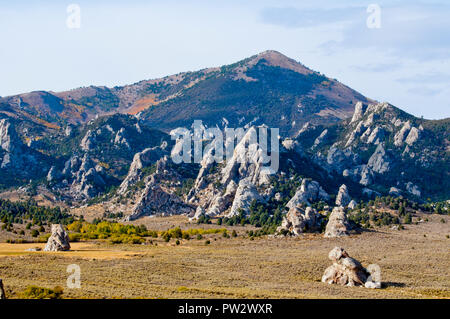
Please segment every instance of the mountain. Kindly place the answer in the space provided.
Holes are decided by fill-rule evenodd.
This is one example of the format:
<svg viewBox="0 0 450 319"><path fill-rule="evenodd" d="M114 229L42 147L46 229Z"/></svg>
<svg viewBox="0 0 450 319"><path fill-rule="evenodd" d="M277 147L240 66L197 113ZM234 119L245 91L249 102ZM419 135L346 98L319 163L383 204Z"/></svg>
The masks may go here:
<svg viewBox="0 0 450 319"><path fill-rule="evenodd" d="M194 119L202 120L205 125L212 126L219 124L230 127L241 127L249 123L256 125L263 123L271 127L278 127L283 134L294 134L308 121L315 124L337 122L348 117L352 114L354 105L357 101L368 102L367 98L337 81L315 72L275 51L267 51L231 65L182 75L183 81L196 84L189 85L166 100L142 112L142 117L152 125L165 129L171 129L190 125Z"/></svg>
<svg viewBox="0 0 450 319"><path fill-rule="evenodd" d="M219 123L231 127L241 127L248 123L257 124L264 123L273 127L279 127L282 134L294 134L308 121L315 123L327 123L336 122L350 116L357 101L370 102L367 98L337 81L326 77L275 51L266 51L231 65L191 72L187 72L152 80L146 80L130 85L112 88L91 86L58 93L40 91L0 98L0 114L21 119L52 129L58 129L69 123L76 124L85 123L96 116L108 115L114 113L139 114L150 125L166 131L182 126L189 126L194 119L202 120L207 125L215 125Z"/></svg>
<svg viewBox="0 0 450 319"><path fill-rule="evenodd" d="M362 103L357 103L353 116L339 123L329 126L317 126L309 125L296 136L295 140L303 150L304 154L324 169L344 177L349 180L358 184L369 192L375 192L381 194L403 195L419 199L425 197L448 199L450 184L450 154L448 145L450 140L450 119L438 121L432 121L416 118L387 103L379 103L366 105Z"/></svg>
<svg viewBox="0 0 450 319"><path fill-rule="evenodd" d="M266 51L231 65L178 74L154 80L147 80L121 87L87 87L59 93L39 91L0 98L0 189L21 192L30 196L42 193L57 203L77 206L101 203L107 211L125 216L130 220L146 215L184 213L194 218L219 215L234 218L254 209L253 200L275 212L271 221L280 222L284 207L293 208L299 204L356 206L356 202L369 200L384 195L399 196L423 203L429 198L433 200L446 200L450 198L450 119L432 121L417 118L388 103L375 102L333 79L328 78L275 51ZM232 158L223 163L215 163L207 151L201 164L175 164L170 159L175 143L167 133L178 127L191 127L193 120L202 120L205 127L231 128L246 127L248 132L238 143ZM246 149L251 143L250 133L263 125L280 128L280 169L271 175L263 169L262 150L257 147L250 154ZM256 162L240 161L241 158L254 158Z"/></svg>

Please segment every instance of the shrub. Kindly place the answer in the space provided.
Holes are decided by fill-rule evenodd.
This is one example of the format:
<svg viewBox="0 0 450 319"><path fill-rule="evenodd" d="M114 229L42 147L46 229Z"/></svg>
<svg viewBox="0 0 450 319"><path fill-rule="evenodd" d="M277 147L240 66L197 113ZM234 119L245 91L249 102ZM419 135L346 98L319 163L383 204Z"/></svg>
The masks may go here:
<svg viewBox="0 0 450 319"><path fill-rule="evenodd" d="M119 235L116 234L110 237L110 242L113 244L122 244L120 243L127 244L141 244L145 242L145 238L144 240L142 237L135 235L129 235L125 234Z"/></svg>
<svg viewBox="0 0 450 319"><path fill-rule="evenodd" d="M31 232L31 236L33 237L37 237L39 235L39 231L35 229L34 228Z"/></svg>
<svg viewBox="0 0 450 319"><path fill-rule="evenodd" d="M81 238L81 234L77 233L70 233L68 234L69 238L69 241L72 242L79 242Z"/></svg>
<svg viewBox="0 0 450 319"><path fill-rule="evenodd" d="M404 218L404 223L407 224L411 224L412 222L412 215L409 213L407 213Z"/></svg>
<svg viewBox="0 0 450 319"><path fill-rule="evenodd" d="M50 237L50 234L46 234L46 235L41 236L38 238L38 242L42 243L46 243L47 242L49 237Z"/></svg>
<svg viewBox="0 0 450 319"><path fill-rule="evenodd" d="M62 288L58 286L52 289L35 286L29 286L19 295L23 299L60 299L63 293L63 289Z"/></svg>

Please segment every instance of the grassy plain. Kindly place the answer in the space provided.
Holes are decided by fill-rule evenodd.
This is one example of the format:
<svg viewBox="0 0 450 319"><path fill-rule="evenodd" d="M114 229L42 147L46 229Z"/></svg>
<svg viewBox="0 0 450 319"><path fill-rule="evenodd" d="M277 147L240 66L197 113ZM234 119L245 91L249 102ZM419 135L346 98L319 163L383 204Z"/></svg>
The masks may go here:
<svg viewBox="0 0 450 319"><path fill-rule="evenodd" d="M450 298L450 238L450 216L427 215L428 222L406 225L404 230L393 230L388 227L382 227L353 236L336 239L326 239L319 235L308 234L297 238L274 238L266 236L250 240L245 234L245 228L228 228L237 230L239 235L235 238L225 238L220 234L208 235L201 239L182 240L177 246L174 239L167 243L159 238L145 245L114 245L105 241L73 243L71 252L30 252L25 250L34 247L42 248L44 244L0 244L0 276L3 280L8 297L13 298L30 285L52 288L56 286L64 287L64 298ZM351 256L361 261L364 266L375 262L382 268L383 289L374 290L357 287L342 287L320 283L324 269L331 264L326 255L335 246L343 246ZM144 219L146 227L166 229L175 223L185 228L196 228L200 225L191 224L183 217L166 218L160 217ZM78 264L81 268L81 289L69 289L65 286L68 275L66 271L68 264ZM214 225L204 225L204 227L223 227ZM205 244L205 240L210 240L210 245Z"/></svg>

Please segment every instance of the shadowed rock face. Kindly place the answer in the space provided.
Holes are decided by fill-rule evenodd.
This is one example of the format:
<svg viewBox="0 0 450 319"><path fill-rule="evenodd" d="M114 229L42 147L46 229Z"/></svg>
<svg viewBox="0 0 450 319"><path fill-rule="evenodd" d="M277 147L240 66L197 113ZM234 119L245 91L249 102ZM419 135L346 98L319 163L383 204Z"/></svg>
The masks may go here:
<svg viewBox="0 0 450 319"><path fill-rule="evenodd" d="M7 299L6 296L3 285L2 279L0 279L0 299Z"/></svg>
<svg viewBox="0 0 450 319"><path fill-rule="evenodd" d="M156 162L156 172L144 178L146 187L140 196L131 214L125 218L125 221L131 221L143 216L158 215L168 216L172 215L193 213L193 207L185 202L164 185L165 184L161 181L181 178L177 173L168 167L168 157L165 156Z"/></svg>
<svg viewBox="0 0 450 319"><path fill-rule="evenodd" d="M0 169L5 169L10 170L12 174L24 176L30 175L31 172L38 170L38 161L32 153L30 149L24 144L15 130L14 126L8 119L0 119Z"/></svg>
<svg viewBox="0 0 450 319"><path fill-rule="evenodd" d="M128 173L126 177L122 182L118 190L118 194L124 195L130 186L141 180L141 172L144 167L148 166L152 163L156 162L163 157L166 153L164 152L166 144L165 144L151 148L147 148L142 151L135 154Z"/></svg>
<svg viewBox="0 0 450 319"><path fill-rule="evenodd" d="M66 232L61 224L53 224L51 228L52 232L51 236L50 236L44 249L44 251L66 251L70 250L69 238Z"/></svg>
<svg viewBox="0 0 450 319"><path fill-rule="evenodd" d="M330 284L335 284L349 286L364 286L367 288L381 288L381 282L372 280L374 276L355 259L350 257L344 249L339 247L336 247L330 251L328 257L333 263L333 265L327 268L324 273L321 280L322 282Z"/></svg>

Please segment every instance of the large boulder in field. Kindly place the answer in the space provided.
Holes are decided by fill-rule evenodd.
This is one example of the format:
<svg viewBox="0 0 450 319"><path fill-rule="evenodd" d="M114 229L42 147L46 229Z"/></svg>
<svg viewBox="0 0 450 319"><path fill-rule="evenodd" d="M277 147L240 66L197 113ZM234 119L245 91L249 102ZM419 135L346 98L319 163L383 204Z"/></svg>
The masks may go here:
<svg viewBox="0 0 450 319"><path fill-rule="evenodd" d="M350 257L344 249L339 247L336 247L329 252L328 257L333 263L331 266L326 269L322 277L321 281L330 284L336 284L346 286L363 286L367 288L381 288L381 281L374 281L375 277L375 273L372 273L367 269L362 266L360 262L355 259Z"/></svg>
<svg viewBox="0 0 450 319"><path fill-rule="evenodd" d="M54 224L50 227L52 232L50 236L44 249L44 251L66 251L70 250L69 238L65 230L61 224Z"/></svg>

